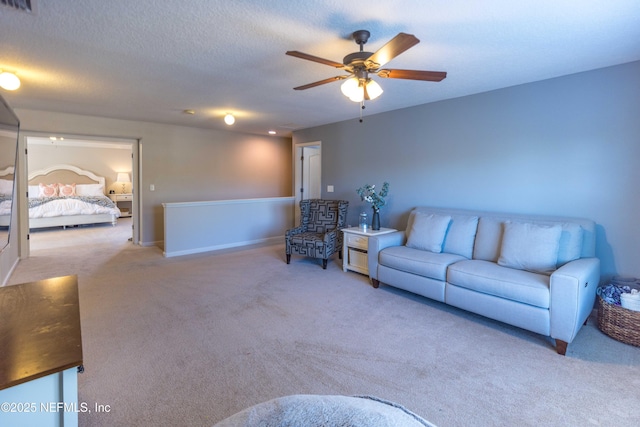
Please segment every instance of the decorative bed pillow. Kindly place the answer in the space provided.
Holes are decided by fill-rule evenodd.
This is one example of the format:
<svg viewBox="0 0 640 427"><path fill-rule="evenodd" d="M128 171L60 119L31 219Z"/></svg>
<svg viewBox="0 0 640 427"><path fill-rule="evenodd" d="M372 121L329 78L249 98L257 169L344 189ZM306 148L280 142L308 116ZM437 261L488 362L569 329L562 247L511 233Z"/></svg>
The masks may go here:
<svg viewBox="0 0 640 427"><path fill-rule="evenodd" d="M76 184L76 196L104 196L104 186L100 184Z"/></svg>
<svg viewBox="0 0 640 427"><path fill-rule="evenodd" d="M40 183L39 186L39 197L54 197L58 195L58 184L46 184Z"/></svg>
<svg viewBox="0 0 640 427"><path fill-rule="evenodd" d="M76 194L76 185L75 183L66 185L66 184L59 183L58 185L58 189L59 195L64 197L75 196Z"/></svg>
<svg viewBox="0 0 640 427"><path fill-rule="evenodd" d="M38 185L29 185L28 188L28 194L29 198L36 198L40 197L40 189Z"/></svg>
<svg viewBox="0 0 640 427"><path fill-rule="evenodd" d="M3 195L8 195L6 196L12 195L13 189L13 180L0 179L0 194Z"/></svg>
<svg viewBox="0 0 640 427"><path fill-rule="evenodd" d="M436 214L421 212L417 211L415 214L412 226L409 231L406 246L412 248L430 251L436 253L442 252L442 247L443 241L451 220L451 216L440 215Z"/></svg>
<svg viewBox="0 0 640 427"><path fill-rule="evenodd" d="M506 221L504 225L504 232L498 265L544 274L550 274L555 270L558 257L559 244L562 228L559 224L553 225L546 225Z"/></svg>

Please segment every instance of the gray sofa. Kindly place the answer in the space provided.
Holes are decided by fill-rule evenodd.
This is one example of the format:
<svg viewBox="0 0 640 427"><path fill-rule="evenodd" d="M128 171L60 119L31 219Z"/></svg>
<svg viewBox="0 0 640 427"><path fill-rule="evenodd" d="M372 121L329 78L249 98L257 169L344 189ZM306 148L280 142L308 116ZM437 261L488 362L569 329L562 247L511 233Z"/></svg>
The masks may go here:
<svg viewBox="0 0 640 427"><path fill-rule="evenodd" d="M594 307L596 290L600 280L600 261L595 256L595 223L588 219L521 215L426 207L418 207L410 213L406 230L369 238L368 257L369 274L375 288L381 283L409 291L472 312L556 339L556 351L563 355Z"/></svg>

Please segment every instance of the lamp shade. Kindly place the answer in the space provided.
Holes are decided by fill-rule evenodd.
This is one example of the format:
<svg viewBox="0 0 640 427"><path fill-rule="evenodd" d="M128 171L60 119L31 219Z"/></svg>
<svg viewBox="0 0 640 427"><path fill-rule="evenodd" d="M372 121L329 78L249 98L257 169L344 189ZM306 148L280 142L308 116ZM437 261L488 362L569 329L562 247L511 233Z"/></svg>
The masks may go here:
<svg viewBox="0 0 640 427"><path fill-rule="evenodd" d="M368 79L368 81L366 85L367 93L369 97L370 101L376 98L382 94L383 90L379 84L375 81L371 79Z"/></svg>
<svg viewBox="0 0 640 427"><path fill-rule="evenodd" d="M131 182L130 177L128 173L124 173L120 172L121 173L117 173L116 183L117 182L122 183L127 183Z"/></svg>

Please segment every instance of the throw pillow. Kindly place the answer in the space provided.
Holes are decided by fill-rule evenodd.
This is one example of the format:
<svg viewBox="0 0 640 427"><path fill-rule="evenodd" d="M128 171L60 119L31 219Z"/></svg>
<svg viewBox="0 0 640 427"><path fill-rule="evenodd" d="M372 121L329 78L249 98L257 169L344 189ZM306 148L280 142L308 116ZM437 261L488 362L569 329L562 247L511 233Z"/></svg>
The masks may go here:
<svg viewBox="0 0 640 427"><path fill-rule="evenodd" d="M562 230L561 225L545 225L529 223L505 222L503 239L498 264L507 267L545 274L551 274L556 268L560 238Z"/></svg>
<svg viewBox="0 0 640 427"><path fill-rule="evenodd" d="M442 251L442 246L446 232L451 221L451 216L433 214L421 212L415 212L414 220L408 235L406 246L412 248L430 251L430 252L439 253Z"/></svg>
<svg viewBox="0 0 640 427"><path fill-rule="evenodd" d="M42 197L54 197L58 195L58 185L56 184L46 184L40 183L39 186L39 196Z"/></svg>
<svg viewBox="0 0 640 427"><path fill-rule="evenodd" d="M60 196L68 197L71 196L75 196L76 194L76 185L75 183L68 185L63 184L59 183L58 186L58 191Z"/></svg>
<svg viewBox="0 0 640 427"><path fill-rule="evenodd" d="M573 223L564 223L562 226L562 233L560 238L558 255L557 266L559 267L568 262L572 261L581 257L584 231L580 225Z"/></svg>
<svg viewBox="0 0 640 427"><path fill-rule="evenodd" d="M444 240L443 252L460 255L465 257L471 259L473 252L474 243L478 224L478 216L461 216L453 215L448 231Z"/></svg>

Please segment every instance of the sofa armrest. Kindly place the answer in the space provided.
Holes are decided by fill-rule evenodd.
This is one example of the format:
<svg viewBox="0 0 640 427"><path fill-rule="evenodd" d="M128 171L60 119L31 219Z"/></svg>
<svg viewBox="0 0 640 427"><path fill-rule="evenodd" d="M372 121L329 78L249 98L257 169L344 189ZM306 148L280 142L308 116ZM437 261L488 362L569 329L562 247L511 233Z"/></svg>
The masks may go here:
<svg viewBox="0 0 640 427"><path fill-rule="evenodd" d="M392 246L401 246L405 244L406 240L406 236L405 231L396 231L389 233L369 237L368 242L368 252L367 256L369 275L370 279L377 280L378 258L378 253L383 249Z"/></svg>
<svg viewBox="0 0 640 427"><path fill-rule="evenodd" d="M569 262L558 269L550 276L550 337L570 343L589 316L594 307L596 292L600 279L600 260L596 258L582 258Z"/></svg>

